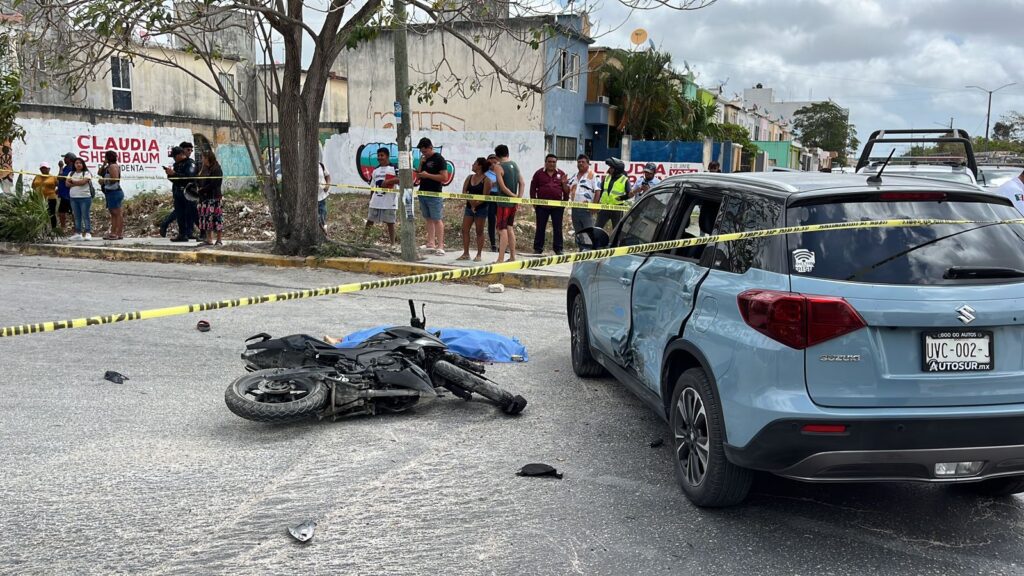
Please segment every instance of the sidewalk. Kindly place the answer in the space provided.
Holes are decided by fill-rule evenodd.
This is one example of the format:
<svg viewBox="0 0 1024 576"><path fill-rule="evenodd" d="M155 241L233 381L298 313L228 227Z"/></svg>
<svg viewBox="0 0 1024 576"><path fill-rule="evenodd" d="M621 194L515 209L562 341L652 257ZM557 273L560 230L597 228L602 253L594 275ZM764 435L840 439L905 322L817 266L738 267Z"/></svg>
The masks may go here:
<svg viewBox="0 0 1024 576"><path fill-rule="evenodd" d="M97 239L77 241L61 240L52 243L10 246L22 254L148 262L253 265L324 268L379 275L400 276L487 265L496 261L496 253L484 251L481 262L455 260L462 254L460 250L451 251L444 256L421 254L421 259L414 263L397 260L385 260L365 258L330 258L281 256L265 253L271 242L225 241L226 247L199 246L196 242L174 243L165 238L145 237L111 241ZM509 287L561 289L566 287L573 264L558 264L540 268L499 273L456 281L482 284L501 283ZM526 254L520 256L519 260L539 257L538 255Z"/></svg>

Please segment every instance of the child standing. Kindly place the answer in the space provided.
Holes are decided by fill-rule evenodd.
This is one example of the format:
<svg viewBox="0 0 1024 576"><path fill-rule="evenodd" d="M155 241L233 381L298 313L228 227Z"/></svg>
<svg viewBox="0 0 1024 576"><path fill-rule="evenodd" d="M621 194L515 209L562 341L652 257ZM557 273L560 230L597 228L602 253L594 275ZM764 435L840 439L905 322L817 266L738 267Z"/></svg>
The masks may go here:
<svg viewBox="0 0 1024 576"><path fill-rule="evenodd" d="M383 223L387 229L389 243L394 244L395 240L395 226L397 210L397 193L374 190L371 195L365 230L369 231L375 223ZM398 184L395 168L391 165L389 149L380 147L377 152L378 167L374 171L371 178L372 187L391 189Z"/></svg>

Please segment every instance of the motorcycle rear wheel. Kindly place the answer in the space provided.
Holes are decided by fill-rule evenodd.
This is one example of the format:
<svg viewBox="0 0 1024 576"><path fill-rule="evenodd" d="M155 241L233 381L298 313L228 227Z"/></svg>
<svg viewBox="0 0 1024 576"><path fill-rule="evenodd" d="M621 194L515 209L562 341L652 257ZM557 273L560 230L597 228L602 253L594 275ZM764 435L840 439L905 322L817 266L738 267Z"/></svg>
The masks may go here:
<svg viewBox="0 0 1024 576"><path fill-rule="evenodd" d="M509 392L501 388L495 383L485 378L454 365L444 360L439 360L434 365L433 369L436 374L445 380L460 387L465 390L479 394L492 401L505 413L511 415L519 414L528 403L521 395L513 395Z"/></svg>
<svg viewBox="0 0 1024 576"><path fill-rule="evenodd" d="M308 418L323 410L328 400L328 386L320 380L292 369L277 369L260 370L243 375L230 384L225 392L225 402L229 410L240 417L257 422L290 422Z"/></svg>

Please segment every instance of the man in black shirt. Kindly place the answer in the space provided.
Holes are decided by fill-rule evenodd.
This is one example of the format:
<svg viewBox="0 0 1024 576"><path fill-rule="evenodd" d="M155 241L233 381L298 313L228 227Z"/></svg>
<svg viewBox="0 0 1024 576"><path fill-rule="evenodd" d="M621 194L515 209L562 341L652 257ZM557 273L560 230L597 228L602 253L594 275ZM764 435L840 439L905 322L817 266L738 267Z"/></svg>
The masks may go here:
<svg viewBox="0 0 1024 576"><path fill-rule="evenodd" d="M419 180L419 191L441 192L444 184L449 178L446 160L438 153L434 152L431 140L427 138L421 138L417 145L421 155L419 170L413 173ZM444 255L443 199L439 197L419 196L420 208L426 223L426 244L419 247L424 250L431 251L440 256Z"/></svg>

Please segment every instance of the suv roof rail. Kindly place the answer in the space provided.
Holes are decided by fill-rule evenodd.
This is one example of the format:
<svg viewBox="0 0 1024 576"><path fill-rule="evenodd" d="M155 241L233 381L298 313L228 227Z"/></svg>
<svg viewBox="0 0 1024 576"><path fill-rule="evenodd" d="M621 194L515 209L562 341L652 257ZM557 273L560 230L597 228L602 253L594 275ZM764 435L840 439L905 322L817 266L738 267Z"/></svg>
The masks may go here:
<svg viewBox="0 0 1024 576"><path fill-rule="evenodd" d="M857 172L871 163L871 151L876 144L898 143L903 144L938 143L958 143L964 146L967 166L976 178L978 174L978 167L971 140L967 132L962 129L895 129L891 130L877 130L872 132L864 147L856 167ZM938 136L910 137L918 134L933 134Z"/></svg>
<svg viewBox="0 0 1024 576"><path fill-rule="evenodd" d="M760 185L774 190L780 192L794 193L799 191L799 188L787 183L763 177L751 176L758 173L751 172L721 173L699 172L698 173L684 174L677 176L682 180L702 179L711 180L727 179L733 182L736 181L730 177L741 176L745 181ZM766 172L760 174L770 174Z"/></svg>

